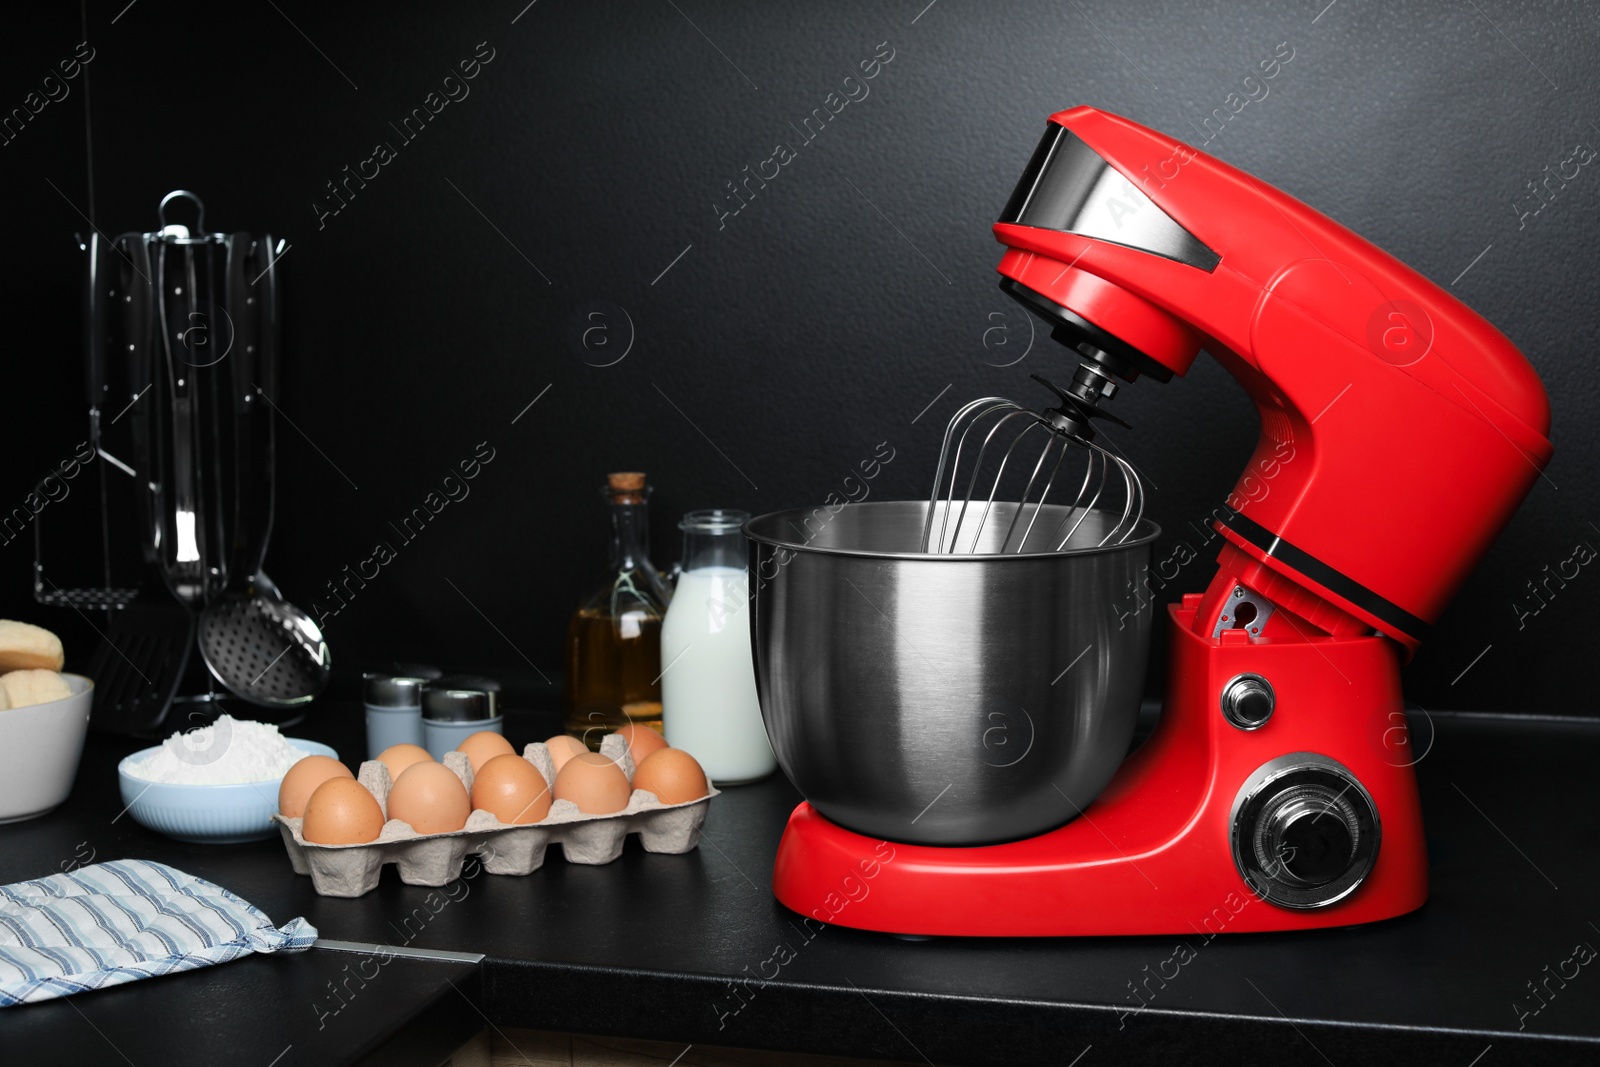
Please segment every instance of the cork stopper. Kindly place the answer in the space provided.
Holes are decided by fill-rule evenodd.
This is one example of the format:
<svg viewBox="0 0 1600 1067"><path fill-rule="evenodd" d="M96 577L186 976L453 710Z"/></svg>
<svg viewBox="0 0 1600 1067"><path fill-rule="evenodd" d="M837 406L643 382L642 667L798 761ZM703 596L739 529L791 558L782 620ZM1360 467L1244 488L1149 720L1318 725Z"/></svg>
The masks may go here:
<svg viewBox="0 0 1600 1067"><path fill-rule="evenodd" d="M611 491L615 503L645 503L646 475L642 472L614 472L607 475L608 487Z"/></svg>
<svg viewBox="0 0 1600 1067"><path fill-rule="evenodd" d="M607 475L609 487L614 490L623 491L637 491L643 489L646 481L646 475L642 472L614 472Z"/></svg>

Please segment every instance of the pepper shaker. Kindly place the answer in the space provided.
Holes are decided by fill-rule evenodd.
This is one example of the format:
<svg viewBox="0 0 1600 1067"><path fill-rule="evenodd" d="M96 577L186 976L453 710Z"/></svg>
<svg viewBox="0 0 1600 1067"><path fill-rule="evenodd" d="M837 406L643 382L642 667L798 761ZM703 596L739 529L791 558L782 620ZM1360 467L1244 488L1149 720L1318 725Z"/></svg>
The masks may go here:
<svg viewBox="0 0 1600 1067"><path fill-rule="evenodd" d="M435 760L442 760L445 753L456 749L463 740L481 731L503 732L503 718L499 706L499 685L493 680L474 676L452 675L428 682L422 687L421 700L422 745Z"/></svg>

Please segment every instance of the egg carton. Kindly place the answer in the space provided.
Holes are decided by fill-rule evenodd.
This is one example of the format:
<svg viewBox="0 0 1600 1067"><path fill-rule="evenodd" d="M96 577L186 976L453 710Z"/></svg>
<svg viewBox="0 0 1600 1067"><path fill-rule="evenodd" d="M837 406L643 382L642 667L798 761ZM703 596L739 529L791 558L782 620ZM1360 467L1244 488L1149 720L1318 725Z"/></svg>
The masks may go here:
<svg viewBox="0 0 1600 1067"><path fill-rule="evenodd" d="M484 870L492 874L527 875L542 866L548 846L558 843L569 863L607 864L620 857L627 835L637 832L647 852L683 854L697 847L710 799L720 793L714 787L702 798L678 804L663 804L654 793L636 788L622 811L601 815L586 814L569 800L554 800L546 817L536 824L507 825L485 810L472 810L463 830L423 836L402 820L388 818L387 799L392 784L386 764L371 759L361 764L356 780L375 796L387 819L376 841L362 844L328 845L307 842L301 834L302 819L275 815L295 874L309 875L319 896L358 897L377 887L384 864L395 863L404 884L442 887L459 878L467 855L477 854ZM619 764L631 783L635 768L623 737L613 734L603 738L600 752ZM522 756L539 770L547 783L555 781L554 761L543 742L526 745ZM463 752L448 752L441 762L461 779L470 796L473 780L471 763Z"/></svg>

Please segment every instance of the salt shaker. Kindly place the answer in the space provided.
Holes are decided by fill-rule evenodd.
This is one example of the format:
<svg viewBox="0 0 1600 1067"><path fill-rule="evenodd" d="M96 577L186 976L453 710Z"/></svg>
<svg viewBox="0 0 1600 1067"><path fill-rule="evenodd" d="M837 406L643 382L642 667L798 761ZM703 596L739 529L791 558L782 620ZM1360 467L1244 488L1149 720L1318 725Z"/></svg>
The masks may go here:
<svg viewBox="0 0 1600 1067"><path fill-rule="evenodd" d="M364 675L364 697L368 758L372 759L393 745L407 743L421 745L423 741L421 693L426 680L420 677L401 676L386 672L369 672Z"/></svg>
<svg viewBox="0 0 1600 1067"><path fill-rule="evenodd" d="M688 512L678 526L684 533L683 567L661 629L663 724L667 743L694 756L718 786L754 781L769 775L777 766L762 720L755 683L748 607L747 545L741 529L750 516L741 510L716 509Z"/></svg>

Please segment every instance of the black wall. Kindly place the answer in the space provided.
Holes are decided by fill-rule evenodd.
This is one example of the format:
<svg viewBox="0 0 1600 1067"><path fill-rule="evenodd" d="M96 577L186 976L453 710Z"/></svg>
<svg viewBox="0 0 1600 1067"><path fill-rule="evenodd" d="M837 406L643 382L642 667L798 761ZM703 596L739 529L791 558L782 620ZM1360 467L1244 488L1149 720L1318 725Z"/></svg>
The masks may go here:
<svg viewBox="0 0 1600 1067"><path fill-rule="evenodd" d="M114 0L13 13L0 49L0 108L16 107L87 37L94 59L0 150L9 226L0 507L21 504L32 482L83 440L77 232L151 230L160 196L182 186L205 197L211 226L287 237L280 510L268 567L290 597L308 607L337 579L485 440L496 456L455 502L325 626L341 668L399 656L557 676L566 617L601 566L606 525L595 491L608 469L643 468L652 476L656 558L676 558L678 514L705 505L767 510L818 503L887 441L895 457L871 484L876 498L925 495L943 423L960 401L989 393L1033 395L1027 374L1064 366L1042 332L1028 354L1029 322L995 287L992 223L1052 111L1091 102L1185 139L1283 41L1294 57L1207 149L1308 202L1445 284L1514 339L1544 376L1553 404L1556 459L1410 668L1407 694L1424 706L1568 713L1588 709L1597 576L1585 568L1534 615L1524 584L1600 538L1596 466L1599 161L1521 227L1513 203L1580 142L1600 148L1600 9L1590 5L1494 0L1475 5L1384 5L1360 2L980 3L975 0L761 4L694 0L588 3L220 5ZM1120 441L1151 479L1153 517L1174 532L1205 513L1229 490L1257 435L1251 405L1215 363L1202 359L1186 381L1136 384L1116 404L1137 429ZM736 215L723 218L725 181L740 179L865 60L892 52L868 88ZM0 544L0 612L59 626L81 660L94 644L89 621L32 607L30 544ZM392 128L476 56L492 57L410 144ZM326 187L381 143L396 155L337 212ZM46 509L66 532L91 522L86 490ZM609 348L579 344L584 322L610 321ZM1195 564L1188 586L1203 587L1210 566Z"/></svg>

